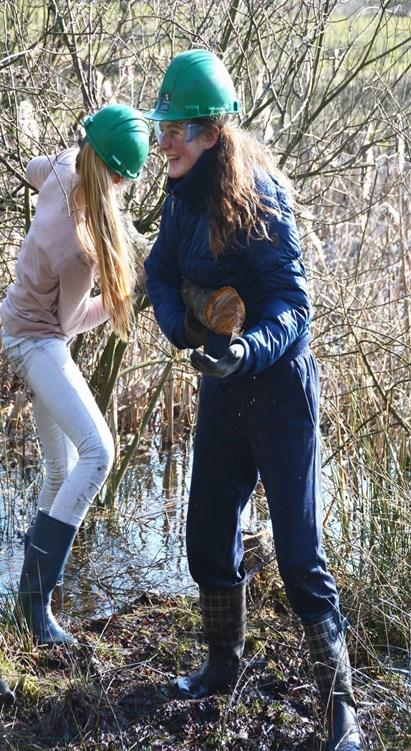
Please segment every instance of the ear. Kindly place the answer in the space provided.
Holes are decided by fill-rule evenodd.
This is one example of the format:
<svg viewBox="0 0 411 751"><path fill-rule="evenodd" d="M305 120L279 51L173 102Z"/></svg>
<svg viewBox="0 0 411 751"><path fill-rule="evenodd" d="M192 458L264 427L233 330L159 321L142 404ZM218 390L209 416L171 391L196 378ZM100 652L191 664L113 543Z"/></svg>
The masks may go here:
<svg viewBox="0 0 411 751"><path fill-rule="evenodd" d="M112 173L112 180L113 184L117 184L116 185L122 182L123 178L119 175L115 173Z"/></svg>
<svg viewBox="0 0 411 751"><path fill-rule="evenodd" d="M203 142L205 145L205 149L209 149L213 147L217 143L220 133L220 131L217 125L213 124L209 127L201 134Z"/></svg>

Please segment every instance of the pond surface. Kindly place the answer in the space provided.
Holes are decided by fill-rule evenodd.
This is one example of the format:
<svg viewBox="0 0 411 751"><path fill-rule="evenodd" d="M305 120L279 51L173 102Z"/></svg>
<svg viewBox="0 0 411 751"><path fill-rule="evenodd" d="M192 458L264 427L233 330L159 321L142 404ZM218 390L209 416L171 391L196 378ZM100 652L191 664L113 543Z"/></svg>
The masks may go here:
<svg viewBox="0 0 411 751"><path fill-rule="evenodd" d="M153 448L139 456L123 480L116 505L112 508L93 508L88 514L66 568L64 590L64 608L69 612L90 617L107 615L129 604L144 592L156 592L170 594L195 594L197 589L188 571L185 549L185 525L191 467L191 444L163 451ZM41 478L38 468L26 482L22 493L22 481L16 468L15 473L3 473L0 477L0 527L2 534L0 553L0 593L4 598L16 590L24 556L23 535L35 512L35 497ZM243 529L256 531L269 526L264 505L258 492L243 514Z"/></svg>
<svg viewBox="0 0 411 751"><path fill-rule="evenodd" d="M197 589L188 571L185 548L185 526L192 458L191 441L163 452L153 447L139 456L124 478L114 508L96 507L91 509L79 533L75 547L66 567L64 587L60 590L55 609L57 613L62 593L64 610L77 617L103 617L130 605L144 593L157 593L174 595L197 594ZM23 534L35 513L37 492L41 482L41 469L37 467L31 470L23 483L19 467L0 470L0 597L4 600L16 591L24 555ZM242 517L242 528L248 532L264 532L269 550L271 542L271 529L262 487L258 486ZM381 646L380 657L385 669L395 673L410 685L410 656L406 651ZM336 519L330 519L330 527L339 526Z"/></svg>

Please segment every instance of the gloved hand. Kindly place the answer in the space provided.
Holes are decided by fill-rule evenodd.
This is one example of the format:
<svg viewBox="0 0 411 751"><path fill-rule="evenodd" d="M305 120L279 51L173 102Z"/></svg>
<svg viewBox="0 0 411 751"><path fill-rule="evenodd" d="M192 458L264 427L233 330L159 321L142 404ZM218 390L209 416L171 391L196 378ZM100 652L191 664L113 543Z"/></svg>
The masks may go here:
<svg viewBox="0 0 411 751"><path fill-rule="evenodd" d="M217 359L211 356L195 350L190 354L191 363L195 369L207 375L219 378L225 377L232 374L240 367L245 351L243 345L238 342L229 346L226 352L221 358Z"/></svg>
<svg viewBox="0 0 411 751"><path fill-rule="evenodd" d="M207 343L208 339L208 329L201 323L197 320L191 307L187 307L184 320L184 332L186 338L192 347L199 347Z"/></svg>
<svg viewBox="0 0 411 751"><path fill-rule="evenodd" d="M133 302L135 315L136 314L150 305L150 301L148 295L146 283L147 278L146 273L144 267L137 272L133 294Z"/></svg>

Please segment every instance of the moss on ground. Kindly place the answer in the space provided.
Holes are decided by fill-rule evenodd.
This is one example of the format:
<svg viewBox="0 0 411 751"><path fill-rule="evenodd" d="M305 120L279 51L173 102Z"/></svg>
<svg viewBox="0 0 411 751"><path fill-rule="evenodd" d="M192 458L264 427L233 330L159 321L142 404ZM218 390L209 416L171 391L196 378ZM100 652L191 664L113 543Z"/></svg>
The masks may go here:
<svg viewBox="0 0 411 751"><path fill-rule="evenodd" d="M22 650L18 634L7 633L2 659L17 696L15 706L1 709L0 746L5 751L36 751L66 749L72 751L151 751L160 750L289 751L313 751L320 748L322 720L316 692L313 688L301 627L273 587L267 601L267 589L262 600L254 590L248 626L248 637L241 675L231 694L197 701L186 701L177 696L173 683L176 673L193 670L204 657L205 649L201 642L201 625L197 602L188 598L140 597L129 609L110 618L71 624L80 643L76 648L34 648L27 653ZM411 747L410 700L404 681L370 665L367 656L356 646L355 650L359 677L356 688L361 708L361 720L369 738L369 748L402 751Z"/></svg>

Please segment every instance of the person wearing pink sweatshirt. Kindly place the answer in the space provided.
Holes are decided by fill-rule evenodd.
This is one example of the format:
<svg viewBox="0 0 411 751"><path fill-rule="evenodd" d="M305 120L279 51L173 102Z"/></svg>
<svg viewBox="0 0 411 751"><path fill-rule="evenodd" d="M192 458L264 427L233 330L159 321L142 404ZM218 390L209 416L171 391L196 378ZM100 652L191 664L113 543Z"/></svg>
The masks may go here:
<svg viewBox="0 0 411 751"><path fill-rule="evenodd" d="M114 331L126 341L133 310L134 264L117 197L117 184L125 180L136 180L148 153L150 132L141 112L124 105L107 105L85 120L86 136L80 147L70 148L55 156L37 156L27 165L27 179L39 192L34 220L19 252L14 283L8 289L0 309L4 352L15 370L26 382L32 396L32 407L45 462L45 479L39 495L37 515L28 542L20 580L16 612L24 619L39 644L74 643L74 638L59 625L51 610L51 596L77 533L90 505L109 473L114 453L112 436L87 384L70 354L69 343L74 336L110 320ZM102 294L90 295L96 280Z"/></svg>

